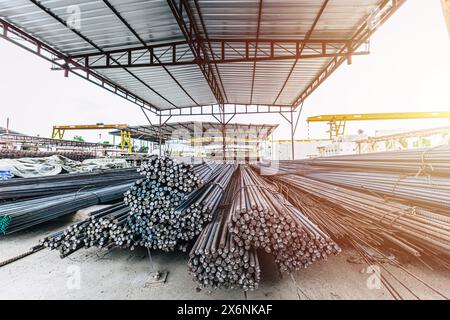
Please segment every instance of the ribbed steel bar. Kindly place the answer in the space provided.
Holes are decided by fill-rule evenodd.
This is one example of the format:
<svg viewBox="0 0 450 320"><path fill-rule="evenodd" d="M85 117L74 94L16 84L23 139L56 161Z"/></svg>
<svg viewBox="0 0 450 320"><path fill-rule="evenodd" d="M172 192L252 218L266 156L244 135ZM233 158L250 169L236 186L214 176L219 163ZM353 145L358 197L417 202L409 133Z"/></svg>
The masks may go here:
<svg viewBox="0 0 450 320"><path fill-rule="evenodd" d="M356 190L362 190L373 194L377 194L381 197L392 199L392 198L415 205L420 205L437 210L445 212L450 215L450 179L446 177L407 176L388 173L362 172L352 171L340 171L338 172L320 172L304 174L304 176L312 179Z"/></svg>
<svg viewBox="0 0 450 320"><path fill-rule="evenodd" d="M23 158L28 157L26 158L48 157L54 155L60 155L76 161L83 161L83 160L95 158L96 156L94 152L86 151L43 151L21 150L0 150L0 159L12 159Z"/></svg>
<svg viewBox="0 0 450 320"><path fill-rule="evenodd" d="M167 251L171 251L175 249L186 250L187 242L199 234L206 223L211 220L212 214L216 209L226 187L236 167L235 165L211 163L203 163L195 166L179 163L169 158L155 157L139 168L145 178L137 181L127 193L124 200L131 210L130 219L130 226L133 232L140 235L140 240L136 243L141 246Z"/></svg>
<svg viewBox="0 0 450 320"><path fill-rule="evenodd" d="M427 265L430 260L443 267L450 268L448 257L449 247L448 237L449 229L449 219L423 209L408 207L400 203L382 200L378 197L356 192L299 176L288 175L271 177L286 196L312 220L320 226L340 244L351 245L368 265L378 265L382 270L382 283L395 299L402 299L406 297L420 298L420 292L414 292L409 284L416 282L437 294L440 298L449 299L444 294L404 267L399 261L405 256L410 255ZM383 263L388 262L403 271L405 275L400 278L392 273ZM392 258L392 251L399 257ZM405 276L410 280L405 282Z"/></svg>
<svg viewBox="0 0 450 320"><path fill-rule="evenodd" d="M87 207L102 203L106 203L118 200L122 198L124 193L129 189L131 183L127 183L101 188L97 188L87 191L79 191L60 195L45 197L4 204L0 205L0 234L10 234L30 227L51 220Z"/></svg>
<svg viewBox="0 0 450 320"><path fill-rule="evenodd" d="M9 200L9 201L28 198L57 195L72 192L91 189L123 183L133 182L140 177L135 168L128 168L124 169L114 169L97 172L62 174L58 175L32 178L18 178L5 181L0 181L0 200Z"/></svg>
<svg viewBox="0 0 450 320"><path fill-rule="evenodd" d="M333 241L301 212L291 204L271 185L267 183L255 172L246 166L241 166L239 181L234 200L230 209L228 225L230 229L237 237L239 246L243 246L247 250L251 248L261 248L273 255L281 271L288 272L304 268L321 259L326 259L328 255L340 253L340 247Z"/></svg>
<svg viewBox="0 0 450 320"><path fill-rule="evenodd" d="M361 192L339 187L326 183L298 176L290 175L276 177L275 179L280 182L291 188L298 189L302 191L331 202L352 213L353 218L349 219L349 223L356 221L357 217L376 224L380 226L379 232L377 233L381 240L386 237L386 234L390 234L389 239L392 243L391 237L395 237L400 243L413 244L422 248L419 252L409 250L415 254L428 248L430 253L439 252L449 256L450 248L450 217L415 206L410 206L394 201L388 201L375 195L372 195ZM394 229L395 233L391 234ZM325 225L326 221L322 224Z"/></svg>
<svg viewBox="0 0 450 320"><path fill-rule="evenodd" d="M422 206L434 211L438 211L444 214L450 215L450 146L445 145L431 148L395 151L356 155L349 155L317 158L304 160L288 161L280 161L278 171L268 168L266 170L275 174L293 174L305 177L358 191L361 191L387 199L392 199L413 205Z"/></svg>
<svg viewBox="0 0 450 320"><path fill-rule="evenodd" d="M294 172L300 170L321 170L319 169L327 170L346 169L376 172L388 172L406 175L422 175L426 176L431 175L450 176L450 146L446 145L429 148L383 152L354 155L346 155L291 161L280 161L280 166L284 171Z"/></svg>
<svg viewBox="0 0 450 320"><path fill-rule="evenodd" d="M229 207L232 202L238 182L236 173L226 189L220 205L211 222L205 227L195 243L190 253L190 258L188 264L189 271L200 289L213 289L224 288L228 289L239 288L246 290L255 290L259 285L261 271L256 251L254 248L249 249L239 246L235 235L231 233L227 222L229 213Z"/></svg>
<svg viewBox="0 0 450 320"><path fill-rule="evenodd" d="M53 250L56 249L60 252L61 257L63 258L73 253L82 248L88 248L94 246L101 248L124 247L129 247L133 241L133 237L126 223L130 210L122 201L111 206L91 213L89 218L70 226L64 230L55 233L41 240L42 245Z"/></svg>
<svg viewBox="0 0 450 320"><path fill-rule="evenodd" d="M216 210L236 166L227 164L204 163L194 166L181 163L169 158L154 156L137 170L141 178L131 185L124 195L123 201L111 207L94 212L89 219L75 224L67 228L62 232L43 239L43 245L53 249L58 249L62 257L69 255L81 248L95 246L101 248L123 247L131 249L140 246L167 251L178 249L185 251L189 241L199 234L206 223L212 219L212 215Z"/></svg>

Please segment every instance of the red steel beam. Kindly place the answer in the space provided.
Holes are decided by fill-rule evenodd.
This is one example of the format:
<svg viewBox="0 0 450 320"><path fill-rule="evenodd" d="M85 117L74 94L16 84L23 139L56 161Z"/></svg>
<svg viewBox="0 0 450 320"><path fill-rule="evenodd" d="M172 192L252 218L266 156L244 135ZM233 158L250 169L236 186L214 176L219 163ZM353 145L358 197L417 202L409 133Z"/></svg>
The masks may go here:
<svg viewBox="0 0 450 320"><path fill-rule="evenodd" d="M209 42L218 51L213 54L213 59L205 60L203 56L198 56L193 58L184 53L191 50L186 41L179 41L152 46L140 47L76 55L70 57L94 70L97 69L111 69L124 67L131 68L154 67L173 65L204 65L207 63L220 64L244 62L271 61L293 60L300 59L312 59L328 57L335 57L336 55L349 56L347 51L337 53L335 52L348 44L348 40L274 40L270 39L250 40L226 39L210 39ZM202 40L192 40L191 44L194 48L198 48L201 44L206 42ZM314 52L306 54L302 48L307 47L315 47ZM257 48L255 57L249 54L249 46ZM111 63L111 57L118 59L127 60L118 64ZM352 52L353 55L364 55L369 53L362 51L360 52ZM182 57L174 59L176 52L183 52ZM162 53L157 57L154 55L156 50Z"/></svg>
<svg viewBox="0 0 450 320"><path fill-rule="evenodd" d="M0 18L0 30L2 30L0 37L56 65L66 72L69 72L80 77L133 103L146 110L155 114L159 114L159 109L155 106L144 99L106 78L94 72L80 63L67 56L62 53L23 31L6 21Z"/></svg>

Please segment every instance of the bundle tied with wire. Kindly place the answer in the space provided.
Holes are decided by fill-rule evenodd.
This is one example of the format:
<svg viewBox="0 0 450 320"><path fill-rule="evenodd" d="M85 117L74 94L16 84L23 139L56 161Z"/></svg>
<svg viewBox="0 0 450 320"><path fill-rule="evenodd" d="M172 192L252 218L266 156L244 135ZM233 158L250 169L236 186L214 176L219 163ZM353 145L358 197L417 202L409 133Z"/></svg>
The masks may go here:
<svg viewBox="0 0 450 320"><path fill-rule="evenodd" d="M211 215L217 206L222 195L222 191L235 169L233 165L210 163L195 165L180 163L173 159L165 157L154 157L141 166L139 170L144 177L136 182L125 195L124 202L130 207L130 215L128 219L128 225L132 233L137 235L136 245L167 251L178 249L185 251L189 241L199 234L206 223L211 220Z"/></svg>
<svg viewBox="0 0 450 320"><path fill-rule="evenodd" d="M73 225L42 240L43 246L59 250L62 257L69 255L83 247L88 248L94 246L101 248L110 249L117 247L133 249L139 246L166 251L171 251L178 249L185 251L190 240L199 234L206 223L210 220L220 201L227 184L236 168L235 165L212 163L203 163L195 166L181 163L169 158L155 156L141 166L138 170L143 177L135 182L125 193L123 201L112 206L93 212L89 218Z"/></svg>
<svg viewBox="0 0 450 320"><path fill-rule="evenodd" d="M237 244L237 240L235 235L231 233L227 222L230 208L238 181L236 173L225 190L222 200L211 222L205 227L200 235L197 239L190 253L190 258L188 264L189 271L200 289L216 289L223 288L227 289L240 288L244 290L253 290L257 289L260 279L261 271L257 254L255 248L247 249Z"/></svg>
<svg viewBox="0 0 450 320"><path fill-rule="evenodd" d="M340 253L341 249L335 242L316 225L309 220L303 213L293 206L271 185L264 181L262 177L247 166L241 166L238 186L230 211L228 223L230 229L236 236L238 245L246 249L255 248L260 248L273 255L279 268L283 272L289 272L307 267L316 261L326 259L328 255Z"/></svg>

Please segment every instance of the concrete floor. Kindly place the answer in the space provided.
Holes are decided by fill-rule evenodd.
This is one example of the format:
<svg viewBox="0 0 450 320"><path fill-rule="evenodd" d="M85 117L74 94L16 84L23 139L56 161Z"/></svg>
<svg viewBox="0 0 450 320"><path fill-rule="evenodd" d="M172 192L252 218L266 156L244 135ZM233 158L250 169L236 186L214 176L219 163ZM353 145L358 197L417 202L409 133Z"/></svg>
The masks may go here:
<svg viewBox="0 0 450 320"><path fill-rule="evenodd" d="M173 253L151 252L156 267L169 272L166 283L146 285L151 271L147 251L142 249L134 251L115 249L108 253L94 248L80 250L66 259L60 259L57 251L44 250L8 265L0 268L0 299L393 299L384 287L371 289L367 285L373 275L365 273L367 265L347 262L356 255L350 250L346 250L340 255L315 264L308 269L299 271L291 275L281 275L277 272L271 259L267 256L262 257L263 272L261 285L257 291L245 293L237 290L221 290L212 292L198 291L187 270L187 254L177 252ZM0 262L26 251L44 236L63 228L71 223L68 219L63 221L47 223L16 234L0 238ZM450 274L444 270L431 270L415 263L406 268L450 298ZM385 264L389 271L396 275L422 299L440 298L433 291L406 276L406 273ZM404 289L400 291L408 298L414 297ZM381 273L387 276L386 272Z"/></svg>

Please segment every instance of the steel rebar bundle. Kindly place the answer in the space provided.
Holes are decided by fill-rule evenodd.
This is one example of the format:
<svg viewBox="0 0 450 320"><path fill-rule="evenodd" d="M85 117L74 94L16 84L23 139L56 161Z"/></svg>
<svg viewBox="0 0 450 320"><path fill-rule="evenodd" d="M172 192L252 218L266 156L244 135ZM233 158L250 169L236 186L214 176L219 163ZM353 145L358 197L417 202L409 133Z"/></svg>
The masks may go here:
<svg viewBox="0 0 450 320"><path fill-rule="evenodd" d="M0 205L0 234L10 234L30 227L51 220L87 207L102 203L106 203L118 200L122 198L124 193L130 188L130 182L109 187L98 188L86 191L81 191L60 195L27 200L3 204Z"/></svg>
<svg viewBox="0 0 450 320"><path fill-rule="evenodd" d="M190 252L190 258L188 264L189 271L193 276L194 281L196 281L200 289L213 289L224 288L228 289L239 288L246 290L255 290L258 286L260 279L260 268L256 250L253 248L249 249L239 246L235 235L231 233L227 222L230 212L229 208L232 202L238 182L236 174L226 189L219 207L213 219L203 230Z"/></svg>
<svg viewBox="0 0 450 320"><path fill-rule="evenodd" d="M328 183L356 190L361 190L387 198L393 198L397 200L411 204L422 206L445 212L450 213L450 180L448 177L430 176L407 176L390 173L370 172L344 171L336 172L320 172L304 174L304 176L311 179Z"/></svg>
<svg viewBox="0 0 450 320"><path fill-rule="evenodd" d="M135 168L127 168L125 169L118 169L106 170L101 172L77 173L65 174L33 178L20 178L4 181L0 181L0 200L11 201L19 199L31 198L56 195L95 188L136 181L140 177Z"/></svg>
<svg viewBox="0 0 450 320"><path fill-rule="evenodd" d="M290 193L297 189L335 204L351 213L347 223L352 223L358 219L364 219L383 227L376 232L381 239L388 237L390 241L397 242L397 245L406 249L418 257L426 249L430 254L439 253L449 255L450 251L450 217L415 206L410 206L394 201L387 201L382 197L335 186L330 184L295 175L285 175L272 178L290 188ZM321 225L327 225L325 219Z"/></svg>
<svg viewBox="0 0 450 320"><path fill-rule="evenodd" d="M87 151L43 151L21 150L0 150L0 159L9 159L26 158L24 157L31 158L35 158L46 157L54 155L60 155L68 158L72 160L81 161L88 159L96 158L95 152Z"/></svg>
<svg viewBox="0 0 450 320"><path fill-rule="evenodd" d="M211 220L213 211L217 208L224 190L237 166L225 164L205 163L195 166L178 163L170 158L156 157L140 167L140 171L146 178L137 181L126 194L124 200L131 210L129 220L129 225L133 233L140 235L136 245L167 251L171 251L177 248L184 251L188 242L200 233L204 225Z"/></svg>
<svg viewBox="0 0 450 320"><path fill-rule="evenodd" d="M404 203L426 207L433 211L438 211L449 214L450 210L450 146L440 146L433 148L387 152L368 154L325 157L305 160L287 161L280 161L278 167L270 168L260 165L260 169L272 174L286 174L290 173L339 186L361 191L387 198L392 198Z"/></svg>
<svg viewBox="0 0 450 320"><path fill-rule="evenodd" d="M441 236L435 237L437 229L449 231L448 219L443 219L438 215L419 208L411 208L399 203L383 200L378 197L367 195L306 178L288 175L271 177L286 196L312 220L320 226L340 244L346 243L353 247L367 265L377 265L382 269L381 282L395 299L402 299L406 296L420 299L420 294L412 290L405 282L404 277L400 278L393 273L383 264L388 263L403 271L405 276L409 277L410 281L417 282L431 290L443 299L448 299L444 294L434 288L419 277L401 265L399 261L391 256L391 252L403 253L414 257L428 266L430 259L439 265L450 268L448 257L448 240L443 242ZM431 223L429 227L430 233L426 230Z"/></svg>
<svg viewBox="0 0 450 320"><path fill-rule="evenodd" d="M122 201L109 207L92 212L89 218L80 222L76 223L61 231L59 231L41 240L42 245L53 250L56 249L60 252L61 257L63 258L73 253L81 248L88 248L94 246L109 249L113 247L118 247L129 248L133 243L133 236L127 225L127 220L130 210Z"/></svg>
<svg viewBox="0 0 450 320"><path fill-rule="evenodd" d="M275 261L281 271L288 272L304 268L321 259L326 259L328 255L340 253L340 249L335 242L331 240L329 236L324 233L301 212L293 206L273 187L247 166L241 166L240 175L235 198L230 209L228 224L230 229L236 236L238 240L238 245L248 250L252 248L261 248L275 257Z"/></svg>
<svg viewBox="0 0 450 320"><path fill-rule="evenodd" d="M393 173L417 176L422 175L445 176L450 176L450 146L447 145L437 146L438 147L407 150L394 151L352 155L344 155L292 161L280 161L280 167L284 170L290 171L292 173L304 170L309 171L313 169L333 169L335 172L337 168L363 171Z"/></svg>
<svg viewBox="0 0 450 320"><path fill-rule="evenodd" d="M363 220L376 224L377 236L380 242L394 243L416 257L423 255L437 257L438 253L448 257L450 249L450 146L442 146L434 148L330 157L296 161L281 161L279 174L271 175L272 180L290 189L291 196L295 195L294 189L335 204L347 213L348 224ZM259 166L258 170L263 170L265 166ZM326 225L326 221L322 221L322 226ZM331 217L328 223L333 224Z"/></svg>
<svg viewBox="0 0 450 320"><path fill-rule="evenodd" d="M170 158L160 157L153 157L148 163L144 163L138 171L145 177L135 182L125 193L123 201L111 207L94 212L90 218L75 224L62 231L43 239L43 244L52 249L59 249L62 258L82 248L88 248L94 246L101 248L108 248L119 247L133 249L138 246L169 251L176 249L186 250L187 243L200 233L206 223L212 219L213 212L217 209L225 189L236 167L235 165L221 164L203 164L195 166L180 164Z"/></svg>

